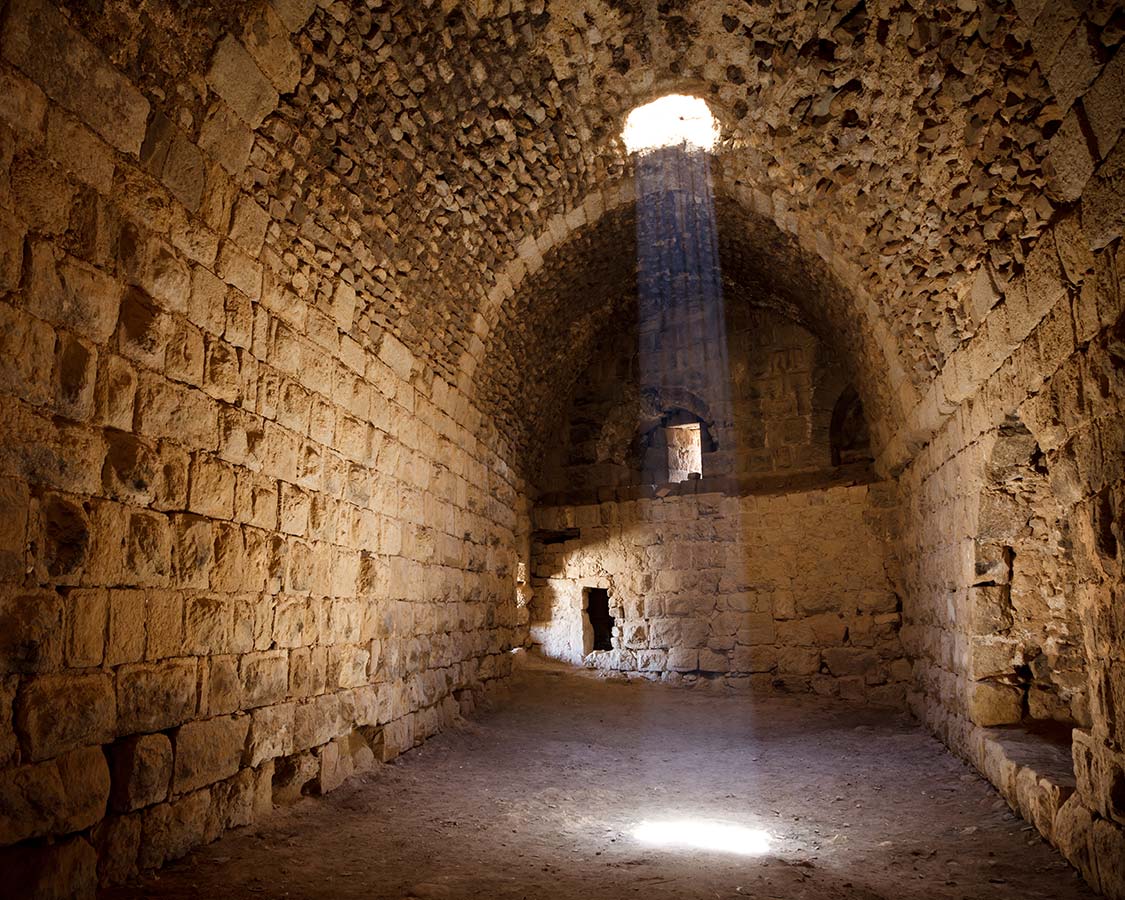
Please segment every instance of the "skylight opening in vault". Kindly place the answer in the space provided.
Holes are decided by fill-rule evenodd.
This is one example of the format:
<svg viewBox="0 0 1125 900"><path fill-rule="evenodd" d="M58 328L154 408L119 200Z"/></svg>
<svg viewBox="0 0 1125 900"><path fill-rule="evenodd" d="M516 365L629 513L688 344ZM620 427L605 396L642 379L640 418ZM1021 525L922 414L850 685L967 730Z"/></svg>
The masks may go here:
<svg viewBox="0 0 1125 900"><path fill-rule="evenodd" d="M697 97L676 94L666 96L634 109L626 119L622 137L629 153L642 153L672 146L682 146L686 149L711 151L719 139L719 127L705 101Z"/></svg>

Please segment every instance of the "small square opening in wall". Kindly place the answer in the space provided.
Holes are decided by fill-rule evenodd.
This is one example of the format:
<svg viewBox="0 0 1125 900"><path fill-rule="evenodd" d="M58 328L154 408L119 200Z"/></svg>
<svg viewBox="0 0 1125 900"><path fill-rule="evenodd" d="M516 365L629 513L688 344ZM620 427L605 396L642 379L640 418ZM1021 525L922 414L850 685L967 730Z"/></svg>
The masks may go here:
<svg viewBox="0 0 1125 900"><path fill-rule="evenodd" d="M593 632L593 643L592 650L612 650L612 636L615 620L609 609L609 595L607 589L592 587L585 589L586 599L586 613Z"/></svg>
<svg viewBox="0 0 1125 900"><path fill-rule="evenodd" d="M666 426L665 431L667 451L668 481L674 483L686 481L693 474L702 475L702 438L700 422Z"/></svg>

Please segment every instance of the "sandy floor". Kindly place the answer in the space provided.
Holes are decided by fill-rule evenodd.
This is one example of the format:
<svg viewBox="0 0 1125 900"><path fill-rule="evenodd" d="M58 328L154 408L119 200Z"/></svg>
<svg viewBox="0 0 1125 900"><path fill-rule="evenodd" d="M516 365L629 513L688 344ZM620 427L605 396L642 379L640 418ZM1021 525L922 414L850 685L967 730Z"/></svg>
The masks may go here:
<svg viewBox="0 0 1125 900"><path fill-rule="evenodd" d="M112 897L523 898L806 898L814 900L897 898L1053 898L1093 897L1066 863L1017 818L986 783L905 717L802 698L758 701L657 685L603 681L590 675L538 669L520 673L508 702L332 793L279 812L262 827L236 832L171 866L138 887L113 892Z"/></svg>

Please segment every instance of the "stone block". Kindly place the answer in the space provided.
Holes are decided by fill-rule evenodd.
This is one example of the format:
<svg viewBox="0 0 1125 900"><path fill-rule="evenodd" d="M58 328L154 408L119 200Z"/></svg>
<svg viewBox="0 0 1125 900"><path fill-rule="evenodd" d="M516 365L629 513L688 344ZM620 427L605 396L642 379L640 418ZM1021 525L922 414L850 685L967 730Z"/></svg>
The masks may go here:
<svg viewBox="0 0 1125 900"><path fill-rule="evenodd" d="M102 589L72 591L65 599L64 619L66 630L66 660L69 667L79 668L101 665L105 654L108 614L108 592Z"/></svg>
<svg viewBox="0 0 1125 900"><path fill-rule="evenodd" d="M229 783L229 792L226 805L226 827L239 827L262 821L273 809L273 784L274 764L271 759L255 769L242 769Z"/></svg>
<svg viewBox="0 0 1125 900"><path fill-rule="evenodd" d="M1113 150L1125 125L1125 56L1117 52L1104 68L1091 88L1081 99L1097 143L1100 155L1103 159Z"/></svg>
<svg viewBox="0 0 1125 900"><path fill-rule="evenodd" d="M171 527L168 517L161 513L139 512L129 513L128 520L127 544L124 575L127 583L146 586L159 586L167 583L171 571L172 539Z"/></svg>
<svg viewBox="0 0 1125 900"><path fill-rule="evenodd" d="M205 183L205 161L200 149L182 133L177 130L171 140L161 176L162 181L176 199L180 201L187 210L194 213L200 209Z"/></svg>
<svg viewBox="0 0 1125 900"><path fill-rule="evenodd" d="M122 289L116 280L84 262L67 255L60 255L48 242L36 242L31 245L27 289L27 310L40 318L57 324L97 344L102 344L110 337L117 322Z"/></svg>
<svg viewBox="0 0 1125 900"><path fill-rule="evenodd" d="M175 761L173 775L173 792L178 793L188 792L232 776L238 771L243 756L250 719L244 716L234 717L222 716L207 720L187 723L175 732Z"/></svg>
<svg viewBox="0 0 1125 900"><path fill-rule="evenodd" d="M8 589L0 593L0 673L14 672L19 673L49 672L61 666L63 655L62 602L57 592L12 592Z"/></svg>
<svg viewBox="0 0 1125 900"><path fill-rule="evenodd" d="M57 835L79 831L94 824L104 816L110 788L110 778L104 755L98 747L89 747L63 755L56 760L4 770L0 774L0 843L7 844L43 835Z"/></svg>
<svg viewBox="0 0 1125 900"><path fill-rule="evenodd" d="M1092 856L1096 861L1098 876L1097 884L1106 896L1112 898L1125 898L1125 829L1110 821L1102 819L1093 823L1091 837Z"/></svg>
<svg viewBox="0 0 1125 900"><path fill-rule="evenodd" d="M117 683L118 728L120 733L127 734L158 731L183 723L195 715L197 706L196 685L196 665L194 659L172 659L159 663L122 666L116 673Z"/></svg>
<svg viewBox="0 0 1125 900"><path fill-rule="evenodd" d="M217 101L209 109L201 127L199 142L200 148L218 162L232 176L239 176L247 164L253 144L253 133L246 123L231 111L225 103Z"/></svg>
<svg viewBox="0 0 1125 900"><path fill-rule="evenodd" d="M113 738L116 718L112 676L100 673L87 675L45 675L29 679L20 690L16 706L16 727L29 760L41 760L50 758L77 747L107 742Z"/></svg>
<svg viewBox="0 0 1125 900"><path fill-rule="evenodd" d="M295 703L283 703L273 706L268 706L257 709L252 713L247 754L247 764L254 767L265 761L289 755L293 750L293 744L295 720Z"/></svg>
<svg viewBox="0 0 1125 900"><path fill-rule="evenodd" d="M117 356L102 354L100 358L100 370L95 389L96 415L101 424L124 431L132 429L134 417L137 377L135 371L127 361Z"/></svg>
<svg viewBox="0 0 1125 900"><path fill-rule="evenodd" d="M680 647L673 647L668 650L667 665L670 670L682 672L698 671L700 654L699 650Z"/></svg>
<svg viewBox="0 0 1125 900"><path fill-rule="evenodd" d="M249 53L233 36L228 35L219 45L214 57L207 78L210 85L235 113L253 129L258 128L266 117L276 108L279 99L277 91L258 67Z"/></svg>
<svg viewBox="0 0 1125 900"><path fill-rule="evenodd" d="M820 650L810 647L783 647L778 650L777 663L779 675L811 675L819 670L820 662Z"/></svg>
<svg viewBox="0 0 1125 900"><path fill-rule="evenodd" d="M350 754L343 749L343 742L337 738L321 748L318 755L320 765L319 778L319 788L321 793L327 793L339 787L354 771Z"/></svg>
<svg viewBox="0 0 1125 900"><path fill-rule="evenodd" d="M1094 174L1082 196L1082 227L1093 250L1098 250L1108 245L1121 236L1125 230L1125 142L1118 141L1115 147Z"/></svg>
<svg viewBox="0 0 1125 900"><path fill-rule="evenodd" d="M174 539L172 550L172 568L176 585L182 588L207 588L213 557L213 538L211 522L202 516L188 515L178 515L173 517L172 524Z"/></svg>
<svg viewBox="0 0 1125 900"><path fill-rule="evenodd" d="M297 802L304 796L319 789L320 761L312 752L303 752L275 761L272 791L272 803L281 806L287 806Z"/></svg>
<svg viewBox="0 0 1125 900"><path fill-rule="evenodd" d="M136 398L135 421L136 431L141 435L158 438L166 438L194 449L216 449L218 445L218 432L217 411L212 400L202 393L168 381L152 373L140 373Z"/></svg>
<svg viewBox="0 0 1125 900"><path fill-rule="evenodd" d="M878 665L878 656L872 651L858 648L842 647L830 647L823 650L824 661L832 675L839 676L848 676L865 675L873 671Z"/></svg>
<svg viewBox="0 0 1125 900"><path fill-rule="evenodd" d="M56 337L54 330L46 323L35 317L4 304L0 308L0 349L8 363L0 372L0 389L35 405L45 405L51 401L55 388L53 381L53 366Z"/></svg>
<svg viewBox="0 0 1125 900"><path fill-rule="evenodd" d="M1022 717L1022 695L1018 689L1007 685L989 682L975 682L970 687L967 713L974 724L984 727L988 727L1019 722Z"/></svg>
<svg viewBox="0 0 1125 900"><path fill-rule="evenodd" d="M270 0L271 5L290 32L295 32L301 29L309 19L316 7L316 0Z"/></svg>
<svg viewBox="0 0 1125 900"><path fill-rule="evenodd" d="M778 652L775 647L762 645L750 646L737 645L732 652L730 668L732 672L747 673L762 673L769 672L776 668L778 663Z"/></svg>
<svg viewBox="0 0 1125 900"><path fill-rule="evenodd" d="M107 816L93 829L91 836L98 855L98 878L101 886L121 884L138 874L137 863L141 839L142 818L140 814Z"/></svg>
<svg viewBox="0 0 1125 900"><path fill-rule="evenodd" d="M1072 202L1083 196L1084 189L1094 171L1095 164L1076 112L1073 108L1066 116L1060 129L1051 139L1045 168L1050 176L1050 185L1053 192L1064 202Z"/></svg>
<svg viewBox="0 0 1125 900"><path fill-rule="evenodd" d="M0 119L6 122L14 129L36 137L43 135L47 112L47 99L39 87L13 70L0 71Z"/></svg>
<svg viewBox="0 0 1125 900"><path fill-rule="evenodd" d="M9 5L0 53L40 85L47 95L77 115L114 147L123 152L135 155L139 152L144 136L149 109L148 101L124 77L110 67L102 53L84 37L71 28L60 12L51 4L42 0L15 0Z"/></svg>
<svg viewBox="0 0 1125 900"><path fill-rule="evenodd" d="M240 664L243 699L243 708L248 709L278 703L286 698L288 690L288 653L282 650L250 653L242 657Z"/></svg>
<svg viewBox="0 0 1125 900"><path fill-rule="evenodd" d="M211 791L204 789L193 792L175 801L148 808L142 816L142 836L138 861L141 868L155 868L185 855L204 841L211 812L212 802Z"/></svg>
<svg viewBox="0 0 1125 900"><path fill-rule="evenodd" d="M409 380L415 361L414 356L405 345L388 332L383 335L379 351L379 359L386 363L399 378L404 381Z"/></svg>
<svg viewBox="0 0 1125 900"><path fill-rule="evenodd" d="M164 733L130 737L114 744L109 752L112 763L112 788L110 800L113 809L119 812L128 812L163 801L167 797L172 774L172 744Z"/></svg>
<svg viewBox="0 0 1125 900"><path fill-rule="evenodd" d="M4 891L11 891L10 896L38 900L95 900L97 885L97 853L86 839L79 837L50 844L19 846L0 849L0 869L4 874Z"/></svg>
<svg viewBox="0 0 1125 900"><path fill-rule="evenodd" d="M339 724L339 706L337 697L331 693L314 698L310 702L298 704L295 710L293 747L297 751L309 749L326 743L338 734Z"/></svg>
<svg viewBox="0 0 1125 900"><path fill-rule="evenodd" d="M47 128L47 147L51 157L59 161L80 180L104 195L109 193L112 187L114 171L114 157L111 150L78 121L57 107L50 110Z"/></svg>
<svg viewBox="0 0 1125 900"><path fill-rule="evenodd" d="M242 708L242 688L238 668L238 655L231 654L211 657L206 664L204 685L202 695L201 712L209 716L233 713Z"/></svg>
<svg viewBox="0 0 1125 900"><path fill-rule="evenodd" d="M108 614L108 629L106 653L106 663L111 666L142 661L145 655L146 596L143 590L112 590L109 595Z"/></svg>
<svg viewBox="0 0 1125 900"><path fill-rule="evenodd" d="M213 518L228 520L234 518L234 497L236 480L234 469L223 461L208 454L199 453L193 457L191 467L189 505L192 512Z"/></svg>

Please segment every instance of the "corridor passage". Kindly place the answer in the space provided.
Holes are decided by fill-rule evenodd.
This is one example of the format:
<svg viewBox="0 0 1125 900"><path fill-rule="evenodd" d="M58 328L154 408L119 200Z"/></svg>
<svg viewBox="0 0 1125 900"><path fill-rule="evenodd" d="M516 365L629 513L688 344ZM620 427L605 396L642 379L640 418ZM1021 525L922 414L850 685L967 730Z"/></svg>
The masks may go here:
<svg viewBox="0 0 1125 900"><path fill-rule="evenodd" d="M588 900L592 898L735 898L831 900L984 900L1093 897L1074 872L980 777L903 714L802 697L751 700L747 695L602 679L591 673L538 664L518 669L507 701L317 800L305 799L254 827L230 833L137 885L111 891L108 898L268 897Z"/></svg>

